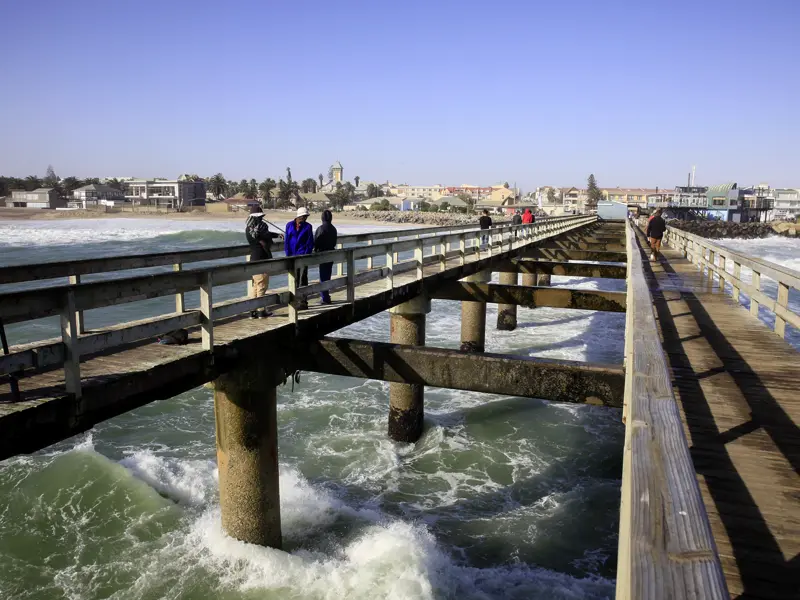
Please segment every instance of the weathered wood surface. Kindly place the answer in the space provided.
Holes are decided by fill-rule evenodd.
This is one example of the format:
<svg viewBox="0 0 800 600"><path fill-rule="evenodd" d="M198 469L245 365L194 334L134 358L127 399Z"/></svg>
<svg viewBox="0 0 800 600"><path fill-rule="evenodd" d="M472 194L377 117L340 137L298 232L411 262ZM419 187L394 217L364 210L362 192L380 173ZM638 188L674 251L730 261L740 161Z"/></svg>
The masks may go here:
<svg viewBox="0 0 800 600"><path fill-rule="evenodd" d="M430 386L545 399L554 401L588 403L617 407L621 407L624 385L624 373L621 366L593 364L582 362L482 353L466 353L456 350L410 346L330 337L305 344L286 357L292 368L340 375Z"/></svg>
<svg viewBox="0 0 800 600"><path fill-rule="evenodd" d="M468 282L456 282L442 287L434 292L432 297L440 299L515 305L524 306L529 308L546 307L578 309L615 312L626 312L626 293L551 287L526 286Z"/></svg>
<svg viewBox="0 0 800 600"><path fill-rule="evenodd" d="M625 279L627 275L627 266L610 263L606 264L599 264L595 262L575 262L551 261L538 259L515 259L509 268L510 272L532 273L562 276L570 276L617 279Z"/></svg>
<svg viewBox="0 0 800 600"><path fill-rule="evenodd" d="M728 597L705 508L696 479L677 404L673 392L666 358L661 347L651 298L644 272L643 261L631 227L629 234L628 284L628 319L626 367L626 404L625 411L626 433L624 446L616 597L620 600L654 600L679 599L714 600Z"/></svg>
<svg viewBox="0 0 800 600"><path fill-rule="evenodd" d="M662 261L645 264L645 275L653 294L663 347L667 355L674 392L678 400L683 425L690 447L693 467L703 497L729 592L734 598L795 599L800 597L800 402L797 379L800 372L800 353L779 337L724 292L675 248L664 248ZM737 258L744 265L766 268L760 261Z"/></svg>
<svg viewBox="0 0 800 600"><path fill-rule="evenodd" d="M552 260L568 261L572 260L583 261L593 261L617 263L625 263L626 259L626 252L613 252L603 251L566 249L544 243L533 247L526 248L521 254L522 257L537 258Z"/></svg>

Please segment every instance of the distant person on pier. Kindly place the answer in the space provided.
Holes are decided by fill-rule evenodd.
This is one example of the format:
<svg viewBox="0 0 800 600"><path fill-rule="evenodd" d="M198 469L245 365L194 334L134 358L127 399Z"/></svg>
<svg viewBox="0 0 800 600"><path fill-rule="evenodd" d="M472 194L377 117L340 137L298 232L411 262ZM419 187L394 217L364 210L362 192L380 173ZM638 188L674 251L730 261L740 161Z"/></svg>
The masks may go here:
<svg viewBox="0 0 800 600"><path fill-rule="evenodd" d="M480 230L489 230L492 226L492 220L489 214L488 209L483 209L482 213L483 213L479 220ZM487 245L489 238L488 234L481 234L481 245Z"/></svg>
<svg viewBox="0 0 800 600"><path fill-rule="evenodd" d="M521 213L519 209L517 209L514 214L512 218L512 225L517 226L522 224L522 218ZM516 230L515 229L514 234L515 239L516 239L518 231Z"/></svg>
<svg viewBox="0 0 800 600"><path fill-rule="evenodd" d="M267 223L263 220L264 214L260 206L255 205L251 207L246 224L245 233L247 241L250 246L250 261L268 260L272 258L271 247L273 240L282 238L282 234L270 232ZM269 285L269 274L255 274L252 278L253 282L251 297L255 298L265 296ZM265 318L273 314L264 308L251 311L250 318Z"/></svg>
<svg viewBox="0 0 800 600"><path fill-rule="evenodd" d="M285 231L284 246L285 254L287 257L304 255L313 253L314 247L314 239L312 226L307 221L309 214L308 208L302 207L297 210L296 218L287 223ZM297 287L308 286L308 267L304 266L296 271L296 277ZM297 305L297 309L304 310L308 308L307 300L302 296Z"/></svg>
<svg viewBox="0 0 800 600"><path fill-rule="evenodd" d="M661 215L662 211L658 208L648 222L646 230L646 235L650 242L652 251L650 259L652 261L658 260L662 239L666 229L666 223Z"/></svg>
<svg viewBox="0 0 800 600"><path fill-rule="evenodd" d="M525 224L530 224L534 223L535 219L534 216L531 211L530 208L526 208L525 211L522 216L522 223Z"/></svg>
<svg viewBox="0 0 800 600"><path fill-rule="evenodd" d="M337 242L337 230L332 224L332 214L330 210L324 210L322 214L322 223L316 230L314 236L314 252L323 252L335 249ZM325 282L330 280L332 275L333 262L323 263L319 265L319 276L320 282ZM321 292L321 303L326 305L331 303L330 292L326 290Z"/></svg>

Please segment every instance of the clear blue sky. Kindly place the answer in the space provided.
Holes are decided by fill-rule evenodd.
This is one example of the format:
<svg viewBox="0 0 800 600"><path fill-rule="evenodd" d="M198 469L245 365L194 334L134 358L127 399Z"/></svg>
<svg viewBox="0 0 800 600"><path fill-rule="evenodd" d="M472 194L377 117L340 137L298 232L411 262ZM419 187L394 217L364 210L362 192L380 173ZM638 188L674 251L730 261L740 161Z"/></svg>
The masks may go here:
<svg viewBox="0 0 800 600"><path fill-rule="evenodd" d="M194 0L0 0L0 73L3 83L0 95L0 175L43 174L48 163L62 176L176 176L183 171L207 175L220 171L230 179L280 177L290 165L296 178L315 177L337 159L345 166L345 177L419 184L489 184L507 179L528 190L537 185L584 185L587 174L594 171L601 186L672 186L683 183L692 164L697 165L699 185L734 180L743 185L765 181L778 186L800 186L800 0L617 1L613 0L509 1Z"/></svg>

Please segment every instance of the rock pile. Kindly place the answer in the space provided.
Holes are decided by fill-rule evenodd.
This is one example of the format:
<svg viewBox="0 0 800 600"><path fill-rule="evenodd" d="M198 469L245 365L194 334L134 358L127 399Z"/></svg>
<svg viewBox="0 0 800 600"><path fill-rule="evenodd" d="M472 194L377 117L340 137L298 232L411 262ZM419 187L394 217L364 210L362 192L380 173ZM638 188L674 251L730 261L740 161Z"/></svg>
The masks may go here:
<svg viewBox="0 0 800 600"><path fill-rule="evenodd" d="M404 224L418 224L436 226L447 226L477 224L480 214L469 215L456 213L444 213L409 211L353 211L346 214L349 217ZM510 221L506 216L493 216L493 223L498 223Z"/></svg>
<svg viewBox="0 0 800 600"><path fill-rule="evenodd" d="M701 220L689 221L676 221L669 221L669 226L709 239L732 238L752 239L769 237L775 235L796 235L796 229L787 224L789 227L781 228L779 223L764 223L760 222L754 223L740 223L720 221L705 221Z"/></svg>

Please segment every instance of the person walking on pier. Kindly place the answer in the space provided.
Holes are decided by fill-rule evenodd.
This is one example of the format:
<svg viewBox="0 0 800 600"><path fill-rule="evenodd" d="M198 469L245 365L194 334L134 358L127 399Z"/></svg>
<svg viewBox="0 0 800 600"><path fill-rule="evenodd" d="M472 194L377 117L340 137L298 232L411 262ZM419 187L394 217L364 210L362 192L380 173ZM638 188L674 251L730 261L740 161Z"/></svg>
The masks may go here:
<svg viewBox="0 0 800 600"><path fill-rule="evenodd" d="M314 236L314 252L323 252L335 249L337 242L337 230L332 224L332 211L325 209L322 214L322 223L316 230ZM319 265L319 276L320 282L325 282L331 279L333 266L333 262L323 263ZM326 290L321 292L321 304L331 304L330 292Z"/></svg>
<svg viewBox="0 0 800 600"><path fill-rule="evenodd" d="M489 230L492 225L492 220L489 214L488 209L483 209L482 213L483 213L479 220L480 230ZM488 243L489 237L487 234L481 234L481 245L484 246Z"/></svg>
<svg viewBox="0 0 800 600"><path fill-rule="evenodd" d="M658 260L658 256L660 251L661 243L663 236L666 230L666 223L661 215L662 211L659 209L654 214L647 224L646 233L647 238L649 239L652 251L650 259L652 261Z"/></svg>
<svg viewBox="0 0 800 600"><path fill-rule="evenodd" d="M312 253L314 249L314 240L312 227L307 221L309 214L308 208L302 207L297 210L296 218L287 223L285 232L284 243L284 248L286 257L303 255ZM296 271L296 275L297 287L308 286L308 267L304 266ZM304 311L308 306L306 298L303 296L298 304L297 308Z"/></svg>
<svg viewBox="0 0 800 600"><path fill-rule="evenodd" d="M282 238L282 234L270 232L267 223L263 220L264 214L260 206L254 205L250 210L245 229L245 235L250 248L250 261L256 261L272 259L271 246L273 240ZM256 274L252 276L253 284L250 296L254 298L265 296L269 285L269 274ZM262 307L260 309L251 311L250 318L265 318L273 314Z"/></svg>

